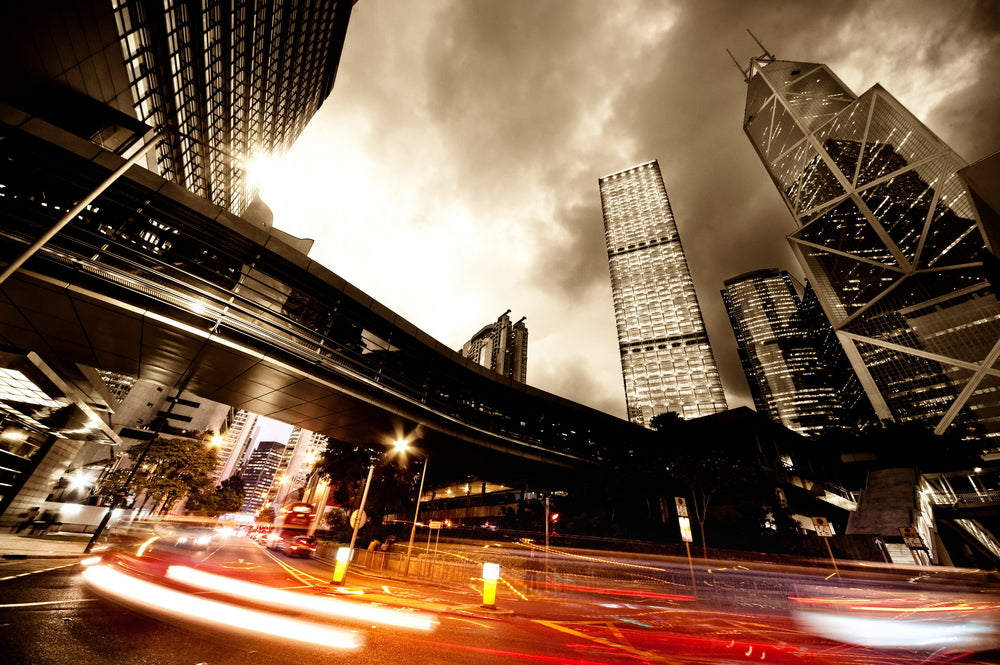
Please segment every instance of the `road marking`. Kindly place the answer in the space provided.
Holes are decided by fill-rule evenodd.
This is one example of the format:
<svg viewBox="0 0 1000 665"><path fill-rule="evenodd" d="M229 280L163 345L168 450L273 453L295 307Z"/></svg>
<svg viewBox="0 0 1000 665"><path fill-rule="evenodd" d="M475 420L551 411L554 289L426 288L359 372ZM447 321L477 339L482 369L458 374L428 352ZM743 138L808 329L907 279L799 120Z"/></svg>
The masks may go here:
<svg viewBox="0 0 1000 665"><path fill-rule="evenodd" d="M0 582L24 577L35 574L47 572L77 565L75 561L74 563L33 571L23 573L2 578L0 578Z"/></svg>
<svg viewBox="0 0 1000 665"><path fill-rule="evenodd" d="M39 606L61 604L74 603L92 602L97 599L72 599L68 600L47 601L7 604L0 605L0 609L14 608L21 607Z"/></svg>
<svg viewBox="0 0 1000 665"><path fill-rule="evenodd" d="M269 557L289 574L304 585L311 587L321 584L326 584L328 581L293 567L280 559L275 555L268 551L264 550L263 553Z"/></svg>
<svg viewBox="0 0 1000 665"><path fill-rule="evenodd" d="M449 616L445 618L457 621L463 621L477 626L483 628L494 628L494 626L490 625L477 621L461 617Z"/></svg>
<svg viewBox="0 0 1000 665"><path fill-rule="evenodd" d="M620 639L620 643L604 637L593 636L583 632L561 625L557 622L544 620L535 620L535 623L566 633L578 638L591 641L606 647L615 647L628 654L656 662L667 662L662 660L665 655L652 652L637 648L627 643L627 639L606 622L587 622L583 625L599 625L617 634L616 637Z"/></svg>

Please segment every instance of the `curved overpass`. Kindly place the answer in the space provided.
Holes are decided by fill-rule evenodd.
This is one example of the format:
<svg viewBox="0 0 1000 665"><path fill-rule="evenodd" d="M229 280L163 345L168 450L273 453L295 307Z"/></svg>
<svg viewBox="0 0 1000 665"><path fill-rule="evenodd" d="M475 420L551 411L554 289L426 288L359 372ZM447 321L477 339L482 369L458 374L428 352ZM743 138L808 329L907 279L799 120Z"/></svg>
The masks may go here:
<svg viewBox="0 0 1000 665"><path fill-rule="evenodd" d="M49 362L70 368L78 364L137 376L343 440L372 445L415 434L434 455L437 468L448 459L474 473L478 462L570 468L602 461L606 449L652 433L620 419L502 377L460 356L288 244L289 237L249 223L136 166L126 173L0 287L0 343L37 352ZM1 108L0 175L0 262L9 263L124 161L120 157L7 107Z"/></svg>

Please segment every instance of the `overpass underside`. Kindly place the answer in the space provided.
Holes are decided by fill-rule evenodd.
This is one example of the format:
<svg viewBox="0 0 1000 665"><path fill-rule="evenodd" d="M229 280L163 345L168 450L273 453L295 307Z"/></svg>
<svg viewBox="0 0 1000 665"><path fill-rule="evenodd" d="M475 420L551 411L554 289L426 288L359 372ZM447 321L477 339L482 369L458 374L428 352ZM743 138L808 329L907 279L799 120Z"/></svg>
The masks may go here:
<svg viewBox="0 0 1000 665"><path fill-rule="evenodd" d="M503 469L575 470L600 461L604 449L650 433L627 422L509 380L464 359L265 229L255 226L135 166L79 214L0 288L0 344L37 353L67 376L81 376L77 366L95 367L145 379L339 439L377 447L403 436L416 437L442 471L450 465L469 473ZM1 104L0 263L10 263L123 162L122 158ZM100 395L90 389L89 402L100 405Z"/></svg>

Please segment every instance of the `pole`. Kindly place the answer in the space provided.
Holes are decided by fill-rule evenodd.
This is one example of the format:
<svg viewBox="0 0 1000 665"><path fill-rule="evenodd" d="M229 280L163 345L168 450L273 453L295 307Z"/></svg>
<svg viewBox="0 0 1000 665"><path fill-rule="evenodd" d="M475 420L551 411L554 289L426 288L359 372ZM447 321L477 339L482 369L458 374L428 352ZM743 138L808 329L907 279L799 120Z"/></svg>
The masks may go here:
<svg viewBox="0 0 1000 665"><path fill-rule="evenodd" d="M550 510L549 497L546 495L545 502L544 524L545 542L545 547L548 548L549 546L549 524Z"/></svg>
<svg viewBox="0 0 1000 665"><path fill-rule="evenodd" d="M829 543L829 538L824 537L823 539L826 545L835 573L835 574L839 576L839 572L834 555L833 554L832 549Z"/></svg>
<svg viewBox="0 0 1000 665"><path fill-rule="evenodd" d="M690 543L685 540L685 545L687 553L691 578L692 590L692 596L697 598L697 587L690 547Z"/></svg>
<svg viewBox="0 0 1000 665"><path fill-rule="evenodd" d="M404 567L404 575L408 575L409 568L413 546L415 538L415 533L420 507L420 500L422 496L425 481L430 457L426 457L422 472L416 501L416 505L407 551Z"/></svg>
<svg viewBox="0 0 1000 665"><path fill-rule="evenodd" d="M370 466L362 496L360 506L357 512L351 540L349 547L352 556L359 529L361 525L363 513L375 466L373 462Z"/></svg>
<svg viewBox="0 0 1000 665"><path fill-rule="evenodd" d="M38 239L23 253L9 264L0 275L0 284L2 284L49 241L126 172L133 166L152 148L158 143L164 132L158 133L135 154L92 191L80 201L52 227Z"/></svg>
<svg viewBox="0 0 1000 665"><path fill-rule="evenodd" d="M124 494L143 462L153 441L161 434L176 403L176 398L180 397L182 390L178 389L176 393L176 397L168 406L164 416L158 418L157 427L150 434L139 456L135 461L126 478L115 494L109 507L84 550L84 553L89 553L97 542L110 520L114 511L119 506L119 501L124 500Z"/></svg>

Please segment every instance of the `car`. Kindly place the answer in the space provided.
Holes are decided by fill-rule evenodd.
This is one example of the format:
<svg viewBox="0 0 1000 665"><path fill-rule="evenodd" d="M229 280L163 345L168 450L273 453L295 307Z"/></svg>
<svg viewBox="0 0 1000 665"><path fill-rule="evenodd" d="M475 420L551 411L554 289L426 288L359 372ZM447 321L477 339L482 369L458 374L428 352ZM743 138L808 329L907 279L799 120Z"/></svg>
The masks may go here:
<svg viewBox="0 0 1000 665"><path fill-rule="evenodd" d="M175 547L186 549L201 550L208 549L216 543L217 533L212 528L179 528L173 531L172 537Z"/></svg>
<svg viewBox="0 0 1000 665"><path fill-rule="evenodd" d="M296 556L309 557L313 555L317 548L317 541L315 537L306 535L300 535L292 533L283 533L281 537L275 542L275 549L288 556Z"/></svg>

